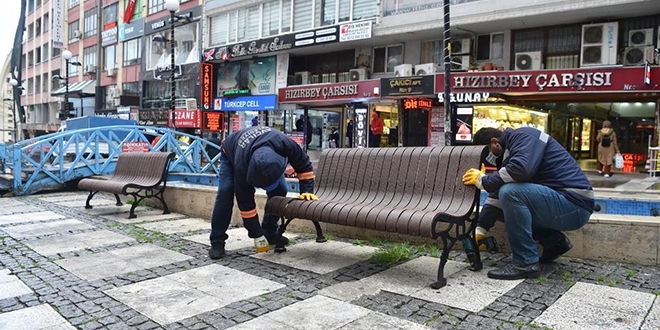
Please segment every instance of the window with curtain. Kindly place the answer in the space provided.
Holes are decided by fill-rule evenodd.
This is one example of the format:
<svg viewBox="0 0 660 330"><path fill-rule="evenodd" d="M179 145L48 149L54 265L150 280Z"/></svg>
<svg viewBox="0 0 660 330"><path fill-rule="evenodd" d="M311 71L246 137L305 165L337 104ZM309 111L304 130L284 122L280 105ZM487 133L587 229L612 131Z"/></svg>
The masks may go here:
<svg viewBox="0 0 660 330"><path fill-rule="evenodd" d="M117 67L117 45L116 44L112 45L111 45L104 48L104 70L113 69Z"/></svg>
<svg viewBox="0 0 660 330"><path fill-rule="evenodd" d="M321 0L321 26L332 25L336 23L336 18L337 0Z"/></svg>
<svg viewBox="0 0 660 330"><path fill-rule="evenodd" d="M313 1L305 0L293 0L293 15L294 19L293 26L293 31L298 31L310 29L313 27L314 10L313 6Z"/></svg>
<svg viewBox="0 0 660 330"><path fill-rule="evenodd" d="M98 11L96 7L94 8L89 10L84 13L84 37L88 37L96 35L97 33L98 28L97 23Z"/></svg>
<svg viewBox="0 0 660 330"><path fill-rule="evenodd" d="M236 42L237 40L237 29L238 13L239 12L235 11L229 13L229 42Z"/></svg>
<svg viewBox="0 0 660 330"><path fill-rule="evenodd" d="M352 20L361 20L376 17L377 11L377 3L372 0L353 0L353 9Z"/></svg>
<svg viewBox="0 0 660 330"><path fill-rule="evenodd" d="M262 37L266 37L275 35L279 34L280 14L280 0L268 2L263 4L263 14L262 33Z"/></svg>
<svg viewBox="0 0 660 330"><path fill-rule="evenodd" d="M291 11L292 7L291 6L291 1L293 0L282 0L281 6L282 10L281 33L291 32Z"/></svg>
<svg viewBox="0 0 660 330"><path fill-rule="evenodd" d="M78 75L79 70L79 66L75 65L69 65L69 76L73 76ZM70 60L70 64L71 63L79 62L79 57L78 55L74 55Z"/></svg>
<svg viewBox="0 0 660 330"><path fill-rule="evenodd" d="M164 8L165 0L148 0L148 15L150 15L158 12L164 10Z"/></svg>
<svg viewBox="0 0 660 330"><path fill-rule="evenodd" d="M77 33L79 34L79 21L77 20L68 24L68 37L69 43L71 43L79 40L79 35L77 37L76 34Z"/></svg>
<svg viewBox="0 0 660 330"><path fill-rule="evenodd" d="M96 66L97 64L97 47L95 44L94 46L88 47L83 49L83 60L82 64L85 66Z"/></svg>
<svg viewBox="0 0 660 330"><path fill-rule="evenodd" d="M103 23L106 24L118 21L118 3L115 3L104 8L103 11Z"/></svg>
<svg viewBox="0 0 660 330"><path fill-rule="evenodd" d="M259 39L259 32L260 10L260 5L256 6L253 6L247 9L247 27L246 40Z"/></svg>
<svg viewBox="0 0 660 330"><path fill-rule="evenodd" d="M211 27L210 36L210 45L222 45L228 43L228 22L229 22L227 13L224 13L217 16L210 18L210 29Z"/></svg>
<svg viewBox="0 0 660 330"><path fill-rule="evenodd" d="M443 63L443 57L444 51L443 42L439 40L434 40L432 41L423 41L421 44L421 52L420 63Z"/></svg>
<svg viewBox="0 0 660 330"><path fill-rule="evenodd" d="M247 31L247 9L239 9L237 13L237 41L242 41L246 39Z"/></svg>
<svg viewBox="0 0 660 330"><path fill-rule="evenodd" d="M140 57L141 59L141 40L142 39L138 38L123 42L123 65L125 66L137 64L141 62Z"/></svg>

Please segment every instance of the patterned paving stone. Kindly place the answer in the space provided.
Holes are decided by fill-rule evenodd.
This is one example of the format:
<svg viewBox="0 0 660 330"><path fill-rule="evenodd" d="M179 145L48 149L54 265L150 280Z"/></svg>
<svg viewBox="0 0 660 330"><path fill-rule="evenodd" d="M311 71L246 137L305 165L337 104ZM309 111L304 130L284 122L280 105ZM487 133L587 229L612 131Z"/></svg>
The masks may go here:
<svg viewBox="0 0 660 330"><path fill-rule="evenodd" d="M15 275L11 275L9 269L2 269L0 272L0 300L32 293L33 291L19 279Z"/></svg>
<svg viewBox="0 0 660 330"><path fill-rule="evenodd" d="M40 212L36 212L24 214L0 215L0 226L3 225L21 223L37 221L55 220L65 218L65 216L56 213L51 211L42 211Z"/></svg>
<svg viewBox="0 0 660 330"><path fill-rule="evenodd" d="M186 216L178 213L162 214L163 211L158 209L151 209L147 210L137 208L136 213L137 217L132 219L128 219L128 211L120 213L103 215L102 218L109 220L116 221L125 224L130 224L147 222L152 221L159 221L173 219L185 218Z"/></svg>
<svg viewBox="0 0 660 330"><path fill-rule="evenodd" d="M57 194L52 194L36 196L36 198L41 200L43 201L55 203L59 202L77 200L86 200L87 196L87 194L82 192L80 193Z"/></svg>
<svg viewBox="0 0 660 330"><path fill-rule="evenodd" d="M90 281L155 267L169 264L190 259L191 257L150 244L143 244L124 248L77 257L70 258L54 261L59 265L84 280Z"/></svg>
<svg viewBox="0 0 660 330"><path fill-rule="evenodd" d="M651 308L655 299L653 294L646 293L581 282L577 282L566 292L539 317L534 320L537 324L557 330L572 329L601 330L615 329L619 330L632 329L639 329L647 313Z"/></svg>
<svg viewBox="0 0 660 330"><path fill-rule="evenodd" d="M116 244L134 241L134 239L129 237L106 230L100 230L91 232L51 237L47 237L25 243L36 252L42 255L47 256L65 252L68 252L90 248Z"/></svg>
<svg viewBox="0 0 660 330"><path fill-rule="evenodd" d="M277 290L284 287L284 285L220 265L213 264L125 286L103 291L108 295L120 301L162 325L178 321L225 306L229 304Z"/></svg>
<svg viewBox="0 0 660 330"><path fill-rule="evenodd" d="M56 202L54 203L60 206L77 208L82 206L83 207L85 206L86 202L86 198L82 198L82 199L65 200ZM104 199L93 199L91 203L94 206L100 206L115 205L116 201L112 200Z"/></svg>
<svg viewBox="0 0 660 330"><path fill-rule="evenodd" d="M76 329L50 306L46 304L41 305L35 306L0 314L0 329L7 329L36 330L46 329L51 330L74 330Z"/></svg>
<svg viewBox="0 0 660 330"><path fill-rule="evenodd" d="M233 228L226 231L229 237L226 242L225 249L228 250L236 250L255 246L254 245L254 241L247 236L247 231L243 228ZM206 245L206 246L210 246L209 236L208 232L203 234L192 235L184 237L184 239ZM285 236L292 240L300 236L288 232Z"/></svg>
<svg viewBox="0 0 660 330"><path fill-rule="evenodd" d="M256 254L250 256L252 257L295 268L310 271L319 274L325 274L348 266L357 262L369 259L376 248L365 246L359 246L348 243L336 241L330 241L323 243L317 243L314 241L294 245L287 247L287 251L283 253L275 253L273 252Z"/></svg>
<svg viewBox="0 0 660 330"><path fill-rule="evenodd" d="M0 210L0 214L6 215L19 213L22 214L30 212L37 212L42 211L42 209L38 207L31 205L24 205L18 204L20 205L1 206L3 207Z"/></svg>
<svg viewBox="0 0 660 330"><path fill-rule="evenodd" d="M73 209L84 212L88 214L95 215L122 214L124 214L127 219L129 212L132 205L128 204L125 204L121 206L117 206L113 203L109 205L108 204L102 205L96 205L92 199L91 205L94 207L91 209L85 209L84 203L78 207L73 207ZM139 205L136 209L136 214L138 210L144 210L145 208Z"/></svg>
<svg viewBox="0 0 660 330"><path fill-rule="evenodd" d="M211 230L211 223L202 219L198 218L186 218L184 219L179 219L145 223L135 225L148 230L161 232L169 235L170 234L183 233L204 230Z"/></svg>
<svg viewBox="0 0 660 330"><path fill-rule="evenodd" d="M17 239L28 238L54 234L59 233L65 233L76 230L91 229L95 227L78 220L72 219L66 219L64 220L58 220L50 222L42 223L19 225L11 227L6 227L2 230L11 236Z"/></svg>

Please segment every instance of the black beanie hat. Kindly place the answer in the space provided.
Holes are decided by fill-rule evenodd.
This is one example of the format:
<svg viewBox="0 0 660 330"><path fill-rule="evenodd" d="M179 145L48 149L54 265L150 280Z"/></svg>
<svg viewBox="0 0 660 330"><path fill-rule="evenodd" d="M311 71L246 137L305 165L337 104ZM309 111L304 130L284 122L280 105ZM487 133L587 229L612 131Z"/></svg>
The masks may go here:
<svg viewBox="0 0 660 330"><path fill-rule="evenodd" d="M261 147L253 152L247 171L247 182L254 187L262 188L267 187L278 181L285 171L287 163L287 159L277 153L269 147Z"/></svg>

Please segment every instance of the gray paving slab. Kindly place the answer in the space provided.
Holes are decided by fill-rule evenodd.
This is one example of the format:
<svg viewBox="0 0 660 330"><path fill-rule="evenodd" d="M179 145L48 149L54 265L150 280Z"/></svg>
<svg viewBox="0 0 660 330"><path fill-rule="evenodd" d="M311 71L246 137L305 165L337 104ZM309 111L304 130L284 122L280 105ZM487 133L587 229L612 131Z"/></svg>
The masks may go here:
<svg viewBox="0 0 660 330"><path fill-rule="evenodd" d="M192 257L150 244L144 244L123 248L82 256L54 261L59 265L82 279L90 281L123 274L139 270L152 268L186 260L192 259Z"/></svg>
<svg viewBox="0 0 660 330"><path fill-rule="evenodd" d="M84 207L86 204L86 197L81 199L66 200L54 202L55 204L66 207ZM98 206L115 205L117 201L105 199L93 199L91 202L92 205L96 207Z"/></svg>
<svg viewBox="0 0 660 330"><path fill-rule="evenodd" d="M10 330L14 329L27 330L52 330L50 329L61 330L76 329L59 314L48 304L42 304L36 306L20 309L6 313L0 314L0 329L5 329Z"/></svg>
<svg viewBox="0 0 660 330"><path fill-rule="evenodd" d="M94 207L91 209L85 209L84 204L77 207L73 207L73 209L84 212L88 214L95 215L103 215L125 213L125 217L127 218L132 205L128 204L124 204L121 206L117 206L113 203L109 205L95 205L92 200L91 205ZM136 214L138 210L140 211L145 210L145 207L139 205L136 209Z"/></svg>
<svg viewBox="0 0 660 330"><path fill-rule="evenodd" d="M53 194L43 195L37 196L35 197L43 201L56 203L58 202L76 200L86 200L88 194L80 192L82 193Z"/></svg>
<svg viewBox="0 0 660 330"><path fill-rule="evenodd" d="M296 268L313 272L319 274L325 274L348 266L357 262L369 259L376 250L374 247L353 245L353 244L331 240L324 243L317 243L314 241L297 244L287 247L287 251L283 253L274 253L274 251L252 255L252 257Z"/></svg>
<svg viewBox="0 0 660 330"><path fill-rule="evenodd" d="M344 326L339 328L339 330L364 330L371 329L375 330L380 329L417 330L428 330L429 328L419 324L395 317L376 312L372 312Z"/></svg>
<svg viewBox="0 0 660 330"><path fill-rule="evenodd" d="M0 225L5 225L10 224L30 222L37 221L42 221L62 219L66 217L51 211L42 211L40 212L35 212L23 214L0 215Z"/></svg>
<svg viewBox="0 0 660 330"><path fill-rule="evenodd" d="M291 329L320 330L330 330L339 329L372 313L369 309L368 309L330 298L318 295L313 297L280 309L239 325L229 328L233 330L252 329ZM272 327L268 326L270 324L274 325Z"/></svg>
<svg viewBox="0 0 660 330"><path fill-rule="evenodd" d="M284 287L284 285L217 264L210 265L173 274L154 279L104 291L108 295L129 306L158 323L162 325L178 321L239 301L277 290Z"/></svg>
<svg viewBox="0 0 660 330"><path fill-rule="evenodd" d="M30 224L19 225L8 227L4 227L3 230L4 231L11 236L17 239L28 238L49 235L60 233L65 233L76 230L91 229L95 227L81 221L73 219L66 219L62 220L58 220L50 222Z"/></svg>
<svg viewBox="0 0 660 330"><path fill-rule="evenodd" d="M640 330L655 330L660 329L660 298L656 297L653 305L649 313L646 317L644 321Z"/></svg>
<svg viewBox="0 0 660 330"><path fill-rule="evenodd" d="M20 213L37 212L42 211L42 208L32 205L18 204L20 205L2 206L1 205L0 214L4 215Z"/></svg>
<svg viewBox="0 0 660 330"><path fill-rule="evenodd" d="M163 221L153 222L138 224L136 226L152 231L156 231L164 233L169 235L170 234L193 232L203 230L211 230L211 223L203 219L197 218L185 218L183 219L167 220Z"/></svg>
<svg viewBox="0 0 660 330"><path fill-rule="evenodd" d="M247 236L247 230L243 228L233 228L226 231L229 237L225 243L225 250L236 250L255 246L254 245L254 241ZM200 234L192 235L184 237L184 239L209 246L210 246L209 233ZM287 232L285 236L291 240L295 239L300 236L298 235Z"/></svg>
<svg viewBox="0 0 660 330"><path fill-rule="evenodd" d="M136 213L137 217L132 219L128 219L128 211L122 213L102 215L102 218L109 220L115 221L126 224L130 224L141 223L145 222L166 220L173 219L185 218L187 216L177 213L163 214L163 211L158 209L143 209L137 208Z"/></svg>
<svg viewBox="0 0 660 330"><path fill-rule="evenodd" d="M134 241L133 238L106 230L99 230L95 231L61 236L47 237L34 241L26 242L26 245L38 253L45 256L85 249Z"/></svg>
<svg viewBox="0 0 660 330"><path fill-rule="evenodd" d="M535 323L557 330L581 329L588 330L604 330L615 329L619 330L634 329L640 329L645 317L652 306L656 297L652 294L593 284L589 283L577 282L553 304L535 319Z"/></svg>
<svg viewBox="0 0 660 330"><path fill-rule="evenodd" d="M0 269L0 300L32 293L33 291L15 275L11 275L10 271L7 269Z"/></svg>
<svg viewBox="0 0 660 330"><path fill-rule="evenodd" d="M0 198L0 207L11 207L25 205L29 205L22 202L22 201L16 198Z"/></svg>

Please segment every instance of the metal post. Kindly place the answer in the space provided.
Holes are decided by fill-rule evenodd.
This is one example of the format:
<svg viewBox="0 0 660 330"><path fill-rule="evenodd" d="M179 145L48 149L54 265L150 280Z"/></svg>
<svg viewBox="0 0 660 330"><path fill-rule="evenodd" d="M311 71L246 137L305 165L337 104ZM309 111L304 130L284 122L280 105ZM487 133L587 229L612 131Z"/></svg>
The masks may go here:
<svg viewBox="0 0 660 330"><path fill-rule="evenodd" d="M65 84L64 105L64 111L61 110L64 115L64 119L65 121L68 117L70 113L70 111L68 107L69 89L69 60L65 58Z"/></svg>
<svg viewBox="0 0 660 330"><path fill-rule="evenodd" d="M451 71L451 46L450 39L451 41L450 20L450 0L444 0L444 7L443 5L444 13L444 101L445 121L444 125L445 137L445 146L452 146L453 137L452 110L450 101L451 87L450 73Z"/></svg>
<svg viewBox="0 0 660 330"><path fill-rule="evenodd" d="M175 59L175 44L174 46L175 38L175 29L174 25L175 21L175 12L170 12L171 19L170 20L170 27L171 27L170 31L171 57L171 107L170 105L171 110L171 114L172 128L176 130L175 117L176 88L176 84L175 80L176 76Z"/></svg>

